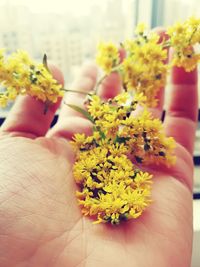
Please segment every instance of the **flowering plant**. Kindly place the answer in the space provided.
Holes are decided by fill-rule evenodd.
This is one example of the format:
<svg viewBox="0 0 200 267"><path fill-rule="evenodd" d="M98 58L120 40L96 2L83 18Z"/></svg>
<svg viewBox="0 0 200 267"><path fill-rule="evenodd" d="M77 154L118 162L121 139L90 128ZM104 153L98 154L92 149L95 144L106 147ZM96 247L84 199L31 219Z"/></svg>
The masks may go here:
<svg viewBox="0 0 200 267"><path fill-rule="evenodd" d="M73 105L68 106L80 112L93 123L93 132L89 137L82 134L75 134L72 143L76 152L76 160L73 170L74 178L78 188L76 195L83 214L94 218L96 223L105 223L118 224L122 221L139 217L151 202L151 192L153 175L145 170L145 166L152 164L172 165L175 161L174 151L175 143L174 138L166 137L160 120L153 117L148 108L157 106L156 96L166 83L167 74L173 65L185 68L186 71L193 71L200 59L200 55L195 49L200 40L200 19L191 18L182 23L178 23L167 29L168 37L160 40L159 35L146 29L145 24L139 24L136 30L136 37L132 40L128 40L121 44L121 50L112 43L101 43L98 48L97 62L105 73L96 86L95 90L87 94L85 105L85 110ZM2 49L0 55L0 80L5 90L0 93L0 106L6 106L9 100L14 100L18 94L29 94L44 102L47 108L51 103L55 103L63 94L65 90L53 78L49 70L45 56L42 64L37 64L30 59L27 53L20 51L13 54L6 60ZM121 78L122 84L121 93L107 101L101 99L98 95L98 87L111 72L118 72ZM172 60L167 64L167 47L172 47L174 51ZM119 52L123 50L123 58Z"/></svg>

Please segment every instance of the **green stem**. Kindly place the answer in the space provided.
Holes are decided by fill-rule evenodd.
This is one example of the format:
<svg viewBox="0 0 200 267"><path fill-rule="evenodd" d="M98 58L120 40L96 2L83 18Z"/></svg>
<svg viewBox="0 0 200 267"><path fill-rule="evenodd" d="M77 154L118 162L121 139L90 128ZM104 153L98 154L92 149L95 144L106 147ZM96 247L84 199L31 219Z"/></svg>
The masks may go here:
<svg viewBox="0 0 200 267"><path fill-rule="evenodd" d="M100 85L105 79L108 75L106 73L105 75L101 77L99 81L97 82L94 92L95 90L95 94L97 94L98 90L98 89Z"/></svg>
<svg viewBox="0 0 200 267"><path fill-rule="evenodd" d="M97 83L94 91L96 95L98 93L98 89L101 84L105 79L106 78L108 77L108 74L105 74L105 75L101 77L99 81ZM119 71L120 67L119 69L120 65L119 65L115 67L111 70L111 73L118 71Z"/></svg>
<svg viewBox="0 0 200 267"><path fill-rule="evenodd" d="M77 93L85 95L90 95L91 97L92 94L87 92L76 90L74 90L62 88L61 90L62 90L66 92Z"/></svg>
<svg viewBox="0 0 200 267"><path fill-rule="evenodd" d="M47 59L47 55L45 54L44 53L43 60L43 64L45 68L46 68L49 73L51 73L48 67Z"/></svg>
<svg viewBox="0 0 200 267"><path fill-rule="evenodd" d="M190 43L193 37L197 30L197 26L193 31L188 42L188 45L190 45Z"/></svg>

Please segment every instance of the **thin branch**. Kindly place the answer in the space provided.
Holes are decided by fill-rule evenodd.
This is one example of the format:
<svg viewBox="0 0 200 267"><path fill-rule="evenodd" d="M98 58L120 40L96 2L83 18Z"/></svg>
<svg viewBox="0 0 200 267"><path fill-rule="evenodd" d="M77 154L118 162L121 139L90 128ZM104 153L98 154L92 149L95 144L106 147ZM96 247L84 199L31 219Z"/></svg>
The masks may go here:
<svg viewBox="0 0 200 267"><path fill-rule="evenodd" d="M87 92L76 90L74 90L62 88L61 90L65 91L66 92L77 93L85 95L92 95L92 94Z"/></svg>
<svg viewBox="0 0 200 267"><path fill-rule="evenodd" d="M98 90L98 89L100 85L108 75L106 73L105 75L101 77L99 81L97 82L94 92L95 90L95 94L97 94Z"/></svg>

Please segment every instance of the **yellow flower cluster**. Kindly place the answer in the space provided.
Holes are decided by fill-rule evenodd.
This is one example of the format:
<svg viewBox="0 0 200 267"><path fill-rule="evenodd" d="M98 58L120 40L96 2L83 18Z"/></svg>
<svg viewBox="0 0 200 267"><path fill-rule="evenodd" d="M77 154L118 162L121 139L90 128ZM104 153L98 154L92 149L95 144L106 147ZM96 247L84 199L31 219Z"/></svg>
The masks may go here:
<svg viewBox="0 0 200 267"><path fill-rule="evenodd" d="M105 73L109 74L112 70L115 67L119 64L120 60L118 48L113 44L111 43L100 43L98 46L98 52L96 58L97 62L102 68L105 72Z"/></svg>
<svg viewBox="0 0 200 267"><path fill-rule="evenodd" d="M151 202L150 194L151 188L151 175L136 168L126 154L125 155L126 148L124 144L114 143L110 140L101 140L97 141L94 136L91 136L91 143L87 143L89 138L82 135L83 141L77 160L74 166L74 174L75 180L80 189L77 193L77 197L82 208L82 213L87 216L95 217L96 223L107 222L114 224L118 224L123 220L125 220L138 217ZM75 139L75 143L81 137L76 135Z"/></svg>
<svg viewBox="0 0 200 267"><path fill-rule="evenodd" d="M158 45L159 36L155 33L150 32L147 36L144 31L146 27L141 23L136 30L138 34L134 40L128 40L123 44L123 48L126 52L126 57L120 64L120 60L116 60L116 54L118 57L118 48L113 44L101 44L97 56L97 62L102 69L108 74L115 70L118 70L122 78L123 88L127 91L135 91L138 93L144 93L147 98L147 104L150 106L156 106L157 102L155 97L160 88L164 86L166 82L166 77L168 68L165 62L167 58L167 51L163 47L162 43ZM111 48L114 53L107 53L108 47Z"/></svg>
<svg viewBox="0 0 200 267"><path fill-rule="evenodd" d="M125 220L134 219L141 215L151 202L152 175L143 170L143 166L150 164L164 164L169 166L175 163L174 149L175 145L174 139L165 135L161 120L153 118L147 107L153 107L157 106L156 96L161 88L165 86L168 70L172 65L167 62L167 47L172 46L175 51L173 61L173 65L182 66L187 71L194 70L199 60L199 55L191 48L199 42L199 20L192 18L181 25L177 24L168 30L169 39L161 40L158 34L147 31L145 24L139 24L135 31L136 37L132 40L128 40L122 45L126 55L124 59L120 62L119 50L113 43L100 44L97 56L97 62L107 75L114 71L118 71L121 76L122 84L122 92L114 98L104 102L95 94L90 94L85 104L88 116L94 124L92 135L76 134L73 141L76 151L77 158L73 170L74 177L78 187L77 196L83 215L93 217L96 223L105 223L118 224Z"/></svg>
<svg viewBox="0 0 200 267"><path fill-rule="evenodd" d="M77 152L77 160L73 169L74 178L79 187L77 195L84 215L95 217L97 223L104 222L109 222L113 224L118 224L122 221L140 216L145 209L151 202L151 181L152 175L143 171L134 164L147 164L154 163L173 164L175 159L173 155L174 143L174 139L165 137L162 126L160 121L152 118L150 113L145 109L139 114L133 115L139 103L141 105L145 98L141 94L134 97L125 92L106 102L101 100L97 95L90 96L87 102L87 109L94 122L94 130L93 135L87 137L83 134L76 134L73 143Z"/></svg>
<svg viewBox="0 0 200 267"><path fill-rule="evenodd" d="M97 62L107 75L117 70L121 76L122 86L122 92L114 98L107 101L101 100L97 93L98 86L105 76L98 82L95 92L88 94L85 104L86 111L74 105L68 105L80 112L93 123L93 135L75 134L72 142L75 148L77 158L72 170L78 187L77 198L83 214L94 218L96 223L105 223L118 224L125 220L134 219L141 215L151 202L152 175L144 170L143 166L150 164L161 164L170 165L175 163L174 151L175 143L174 138L166 137L160 120L153 118L147 107L153 107L157 105L156 96L161 88L165 86L168 69L173 65L184 67L187 72L195 68L200 59L200 54L195 51L196 44L200 43L200 19L191 18L182 24L178 23L168 29L169 39L160 41L158 34L148 31L144 24L139 24L135 31L136 35L133 40L128 40L121 44L125 54L124 58L120 57L119 48L111 43L101 43L98 48ZM0 80L1 84L0 99L0 106L6 106L9 101L15 99L19 94L32 96L46 103L55 103L64 91L50 73L45 61L40 64L34 63L24 51L18 51L6 58L3 50L0 50ZM167 49L170 45L175 49L172 64L167 64Z"/></svg>
<svg viewBox="0 0 200 267"><path fill-rule="evenodd" d="M199 61L200 63L200 53L195 51L195 45L200 43L200 19L194 18L196 17L191 17L184 22L182 23L178 22L173 26L169 27L167 32L170 37L170 46L174 48L174 51L172 64L180 67L184 67L186 71L192 71L196 66Z"/></svg>
<svg viewBox="0 0 200 267"><path fill-rule="evenodd" d="M158 93L166 83L166 79L169 68L173 65L180 67L184 67L186 71L192 71L200 60L200 54L195 50L195 46L200 44L200 19L191 18L182 23L178 23L173 26L168 28L167 33L170 39L160 41L159 35L154 32L148 31L145 24L139 24L135 30L136 35L134 39L125 41L122 45L126 55L121 63L118 59L118 47L113 44L101 44L97 54L97 62L102 69L108 74L117 70L121 76L123 89L127 91L133 91L144 94L147 98L146 105L150 107L155 107L157 103L156 97ZM167 47L172 46L175 51L173 55L172 64L167 62ZM112 53L107 53L108 47L112 48Z"/></svg>
<svg viewBox="0 0 200 267"><path fill-rule="evenodd" d="M168 67L165 63L167 57L167 53L166 49L163 49L162 44L158 44L159 36L155 33L150 33L149 35L145 35L141 33L137 38L133 40L129 40L125 42L124 47L126 50L127 56L122 63L120 67L124 85L126 90L135 91L139 93L144 93L147 98L147 105L153 107L157 105L156 95L161 88L165 85L166 81L167 71Z"/></svg>
<svg viewBox="0 0 200 267"><path fill-rule="evenodd" d="M0 80L2 88L4 88L0 93L0 107L5 107L9 101L15 100L18 94L25 95L29 95L35 97L40 100L44 102L53 103L57 102L58 97L63 95L62 89L61 91L62 86L53 78L51 74L46 67L42 64L35 63L29 56L26 52L22 51L18 51L12 54L7 58L5 58L3 50L0 50Z"/></svg>

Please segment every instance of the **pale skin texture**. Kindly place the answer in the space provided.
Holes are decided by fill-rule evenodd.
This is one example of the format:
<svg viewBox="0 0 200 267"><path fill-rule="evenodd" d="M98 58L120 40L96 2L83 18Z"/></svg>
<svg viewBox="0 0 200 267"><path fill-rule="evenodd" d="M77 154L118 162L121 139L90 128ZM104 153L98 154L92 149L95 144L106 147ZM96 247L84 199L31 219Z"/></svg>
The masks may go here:
<svg viewBox="0 0 200 267"><path fill-rule="evenodd" d="M192 198L193 168L192 155L197 116L197 71L187 74L182 69L174 68L172 72L172 91L170 104L167 109L164 125L167 135L175 137L177 144L177 164L169 168L151 167L154 174L153 194L153 203L138 219L129 221L117 227L106 225L93 225L91 220L82 216L75 197L76 186L72 174L72 167L74 160L74 154L68 141L75 132L90 132L90 123L75 112L63 105L59 120L55 127L51 130L48 130L58 104L52 107L47 114L43 115L43 103L26 96L18 99L4 124L1 128L0 137L0 267L7 267L135 267L190 267L192 244ZM75 89L90 91L95 86L97 71L95 65L88 65L83 70L73 87ZM101 95L105 98L114 96L119 90L119 77L113 73L104 83L101 89ZM66 102L81 105L84 99L83 95L75 94L68 94ZM59 82L63 83L62 74L53 66L51 69L54 76ZM164 98L160 95L159 108L155 111L156 116L160 116Z"/></svg>

